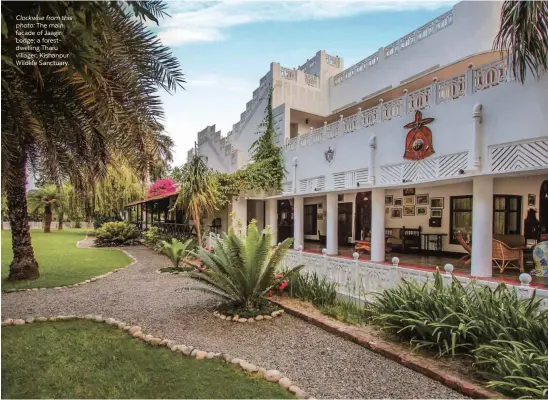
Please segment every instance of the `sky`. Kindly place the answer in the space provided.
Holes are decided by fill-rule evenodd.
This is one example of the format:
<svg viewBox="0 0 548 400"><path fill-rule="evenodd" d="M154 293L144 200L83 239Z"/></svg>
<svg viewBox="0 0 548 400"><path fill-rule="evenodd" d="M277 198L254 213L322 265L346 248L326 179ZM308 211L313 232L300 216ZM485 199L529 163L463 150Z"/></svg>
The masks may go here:
<svg viewBox="0 0 548 400"><path fill-rule="evenodd" d="M261 78L269 71L271 62L279 62L283 67L296 68L321 49L332 55L342 57L347 68L450 9L456 1L336 1L253 1L192 1L168 1L168 11L171 16L160 21L160 26L153 29L179 60L185 76L184 90L178 90L175 94L161 93L166 116L164 123L167 133L175 140L174 165L186 163L187 152L197 139L197 132L214 123L224 136L239 119Z"/></svg>

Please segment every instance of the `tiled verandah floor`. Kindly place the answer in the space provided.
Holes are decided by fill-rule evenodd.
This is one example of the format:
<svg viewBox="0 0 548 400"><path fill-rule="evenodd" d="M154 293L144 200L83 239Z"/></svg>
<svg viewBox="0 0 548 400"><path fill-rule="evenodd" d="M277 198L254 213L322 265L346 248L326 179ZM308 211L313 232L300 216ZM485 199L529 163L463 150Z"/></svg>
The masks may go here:
<svg viewBox="0 0 548 400"><path fill-rule="evenodd" d="M446 254L438 254L425 252L419 253L409 253L387 252L386 262L390 262L393 257L398 257L400 261L399 266L424 270L434 270L439 267L442 272L445 264L453 264L455 274L470 277L470 266L458 261L463 255L457 256ZM502 275L497 267L493 267L493 280L515 284L520 282L518 278L520 273L518 269L507 268ZM325 246L313 241L305 241L304 246L304 251L320 253ZM345 246L339 246L339 256L344 257L352 257L355 250L353 245L347 245ZM542 288L548 288L548 279L540 277L533 277L532 285ZM359 260L370 260L370 255L365 253L360 253ZM530 264L525 267L525 272L530 273L533 267Z"/></svg>

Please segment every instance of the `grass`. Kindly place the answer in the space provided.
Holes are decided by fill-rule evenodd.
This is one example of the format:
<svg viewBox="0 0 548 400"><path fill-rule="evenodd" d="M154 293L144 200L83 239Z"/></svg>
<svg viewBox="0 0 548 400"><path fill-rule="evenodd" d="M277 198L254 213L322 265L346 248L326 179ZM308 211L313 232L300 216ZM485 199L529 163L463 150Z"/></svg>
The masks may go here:
<svg viewBox="0 0 548 400"><path fill-rule="evenodd" d="M86 229L65 229L61 231L55 230L47 234L40 230L31 230L32 244L36 258L39 264L40 278L36 280L13 283L6 280L9 270L9 265L13 259L11 231L7 230L1 232L2 243L1 248L2 290L42 287L54 287L78 283L129 264L131 260L127 255L117 249L93 248L76 248L76 242L85 238Z"/></svg>
<svg viewBox="0 0 548 400"><path fill-rule="evenodd" d="M2 328L2 398L292 398L292 394L277 385L238 370L230 364L224 364L217 360L198 360L175 353L165 348L155 348L148 344L132 338L122 331L110 326L82 320L75 320L6 327Z"/></svg>

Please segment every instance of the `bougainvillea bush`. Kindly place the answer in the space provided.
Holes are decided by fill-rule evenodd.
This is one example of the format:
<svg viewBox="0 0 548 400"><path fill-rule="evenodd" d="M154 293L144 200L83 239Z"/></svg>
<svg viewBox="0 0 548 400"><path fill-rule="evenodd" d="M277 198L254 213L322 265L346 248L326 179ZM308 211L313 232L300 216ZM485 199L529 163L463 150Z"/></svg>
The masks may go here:
<svg viewBox="0 0 548 400"><path fill-rule="evenodd" d="M153 197L171 193L176 193L177 189L175 185L177 183L173 179L167 178L163 178L153 183L149 188L147 192L147 197Z"/></svg>

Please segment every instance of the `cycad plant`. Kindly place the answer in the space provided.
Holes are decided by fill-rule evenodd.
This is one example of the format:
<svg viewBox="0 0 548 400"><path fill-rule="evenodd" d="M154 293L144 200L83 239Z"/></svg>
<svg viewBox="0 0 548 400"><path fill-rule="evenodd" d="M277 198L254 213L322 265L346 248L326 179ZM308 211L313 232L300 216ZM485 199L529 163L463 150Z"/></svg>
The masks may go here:
<svg viewBox="0 0 548 400"><path fill-rule="evenodd" d="M191 238L183 242L182 242L175 238L172 238L171 243L163 240L161 241L162 247L162 253L166 255L170 259L173 264L175 268L178 268L180 263L189 252L193 239Z"/></svg>
<svg viewBox="0 0 548 400"><path fill-rule="evenodd" d="M303 265L298 266L290 270L285 270L275 278L277 268L283 260L293 241L292 237L288 238L275 248L271 248L272 238L272 233L266 229L260 234L254 221L247 227L247 234L245 238L239 237L232 229L221 238L215 239L212 253L200 248L196 254L207 268L204 272L190 272L189 277L206 284L205 290L222 297L236 309L243 310L259 309L264 305L266 294L275 287L279 286L282 281L288 279L301 269Z"/></svg>

